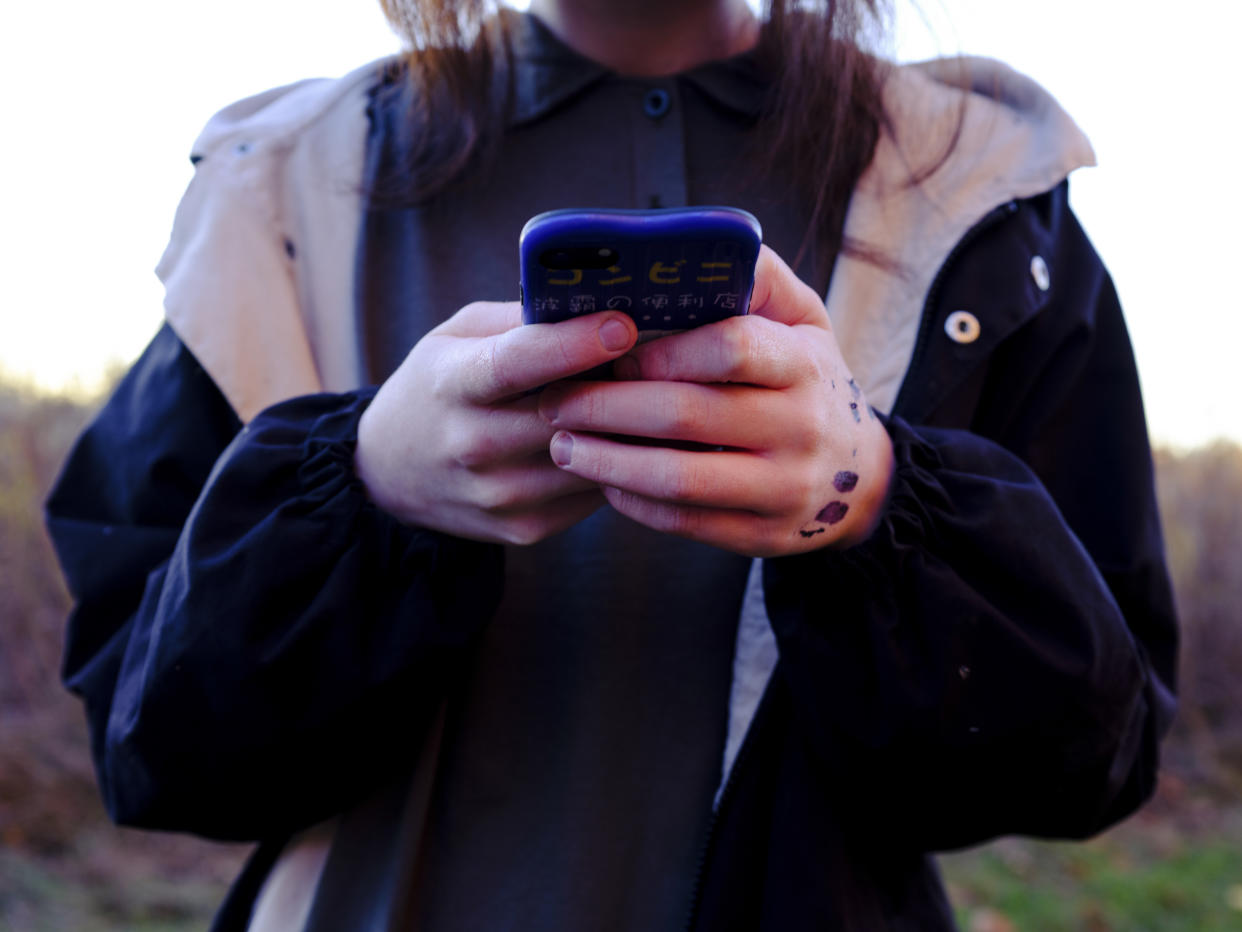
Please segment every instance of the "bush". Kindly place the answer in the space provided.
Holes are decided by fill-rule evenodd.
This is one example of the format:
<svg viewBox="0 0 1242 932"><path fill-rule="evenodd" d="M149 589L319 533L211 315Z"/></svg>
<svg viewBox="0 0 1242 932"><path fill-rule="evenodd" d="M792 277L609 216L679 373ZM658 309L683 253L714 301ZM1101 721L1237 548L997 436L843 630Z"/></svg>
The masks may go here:
<svg viewBox="0 0 1242 932"><path fill-rule="evenodd" d="M1184 454L1159 449L1156 456L1159 501L1182 630L1180 712L1166 756L1171 774L1188 783L1236 796L1242 788L1242 448L1224 441Z"/></svg>
<svg viewBox="0 0 1242 932"><path fill-rule="evenodd" d="M117 830L108 822L96 789L82 708L60 685L59 666L64 623L71 604L43 526L42 504L72 443L90 415L94 405L41 394L0 383L0 929L161 930L204 928L246 852L239 846L219 846L190 838Z"/></svg>
<svg viewBox="0 0 1242 932"><path fill-rule="evenodd" d="M58 678L61 633L70 602L43 527L40 505L64 456L89 415L86 407L68 400L43 397L12 387L0 387L0 755L0 838L9 846L18 845L49 854L65 847L86 813L99 809L89 759L84 753L85 729L78 704L61 689Z"/></svg>

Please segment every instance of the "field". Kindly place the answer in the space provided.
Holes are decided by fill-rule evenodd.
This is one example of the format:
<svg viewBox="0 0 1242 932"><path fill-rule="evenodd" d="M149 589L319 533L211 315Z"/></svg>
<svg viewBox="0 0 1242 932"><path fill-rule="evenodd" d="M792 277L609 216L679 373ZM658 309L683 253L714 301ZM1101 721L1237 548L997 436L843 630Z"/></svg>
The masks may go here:
<svg viewBox="0 0 1242 932"><path fill-rule="evenodd" d="M1175 804L1163 793L1149 808L1122 825L1086 843L1053 843L1007 838L978 849L942 858L942 866L962 929L971 932L1013 932L1017 930L1076 930L1083 932L1219 932L1242 929L1242 806L1182 800ZM1198 808L1197 826L1174 806Z"/></svg>
<svg viewBox="0 0 1242 932"><path fill-rule="evenodd" d="M1242 929L1242 558L1242 449L1221 443L1191 452L1159 451L1157 458L1162 513L1184 629L1181 714L1167 750L1160 791L1151 805L1126 823L1087 843L1069 844L1010 839L941 859L963 931L1078 930L1085 932L1211 932ZM107 824L94 789L80 709L58 684L59 644L69 602L42 528L39 506L73 438L89 414L90 404L42 395L0 383L0 932L185 932L205 929L247 849L117 829Z"/></svg>

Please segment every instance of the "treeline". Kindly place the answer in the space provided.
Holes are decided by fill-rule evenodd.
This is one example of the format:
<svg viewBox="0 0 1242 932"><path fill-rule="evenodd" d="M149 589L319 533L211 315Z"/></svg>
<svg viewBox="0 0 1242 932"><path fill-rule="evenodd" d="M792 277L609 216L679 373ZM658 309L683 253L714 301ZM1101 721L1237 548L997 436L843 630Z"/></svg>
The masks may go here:
<svg viewBox="0 0 1242 932"><path fill-rule="evenodd" d="M70 603L42 526L41 504L70 445L90 414L90 406L0 384L0 844L50 855L72 848L76 833L103 819L93 784L80 708L59 686L58 672L63 626ZM1242 447L1223 442L1188 452L1156 451L1159 498L1183 628L1180 716L1165 764L1172 776L1193 791L1237 798L1242 778Z"/></svg>

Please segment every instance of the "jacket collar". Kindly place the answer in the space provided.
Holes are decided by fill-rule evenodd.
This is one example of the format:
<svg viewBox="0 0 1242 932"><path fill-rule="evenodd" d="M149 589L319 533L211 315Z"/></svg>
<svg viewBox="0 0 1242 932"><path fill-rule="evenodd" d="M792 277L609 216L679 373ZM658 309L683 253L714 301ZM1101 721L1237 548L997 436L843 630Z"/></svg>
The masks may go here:
<svg viewBox="0 0 1242 932"><path fill-rule="evenodd" d="M929 288L954 247L976 223L1000 204L1041 194L1056 186L1075 168L1094 164L1094 155L1085 136L1055 100L1034 82L997 61L961 57L893 69L883 92L891 125L878 142L873 159L856 188L846 220L845 236L897 261L897 272L845 255L837 261L826 302L842 352L874 408L890 412L909 364ZM917 184L910 181L912 175L926 175Z"/></svg>

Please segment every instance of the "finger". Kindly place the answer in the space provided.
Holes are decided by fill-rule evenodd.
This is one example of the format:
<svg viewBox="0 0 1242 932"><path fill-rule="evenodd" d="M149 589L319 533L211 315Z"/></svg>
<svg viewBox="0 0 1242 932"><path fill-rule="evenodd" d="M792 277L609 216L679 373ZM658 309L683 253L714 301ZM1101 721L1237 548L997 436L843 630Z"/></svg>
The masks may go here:
<svg viewBox="0 0 1242 932"><path fill-rule="evenodd" d="M749 556L764 557L782 552L775 540L768 540L772 535L769 523L748 511L698 507L651 499L620 489L604 488L603 495L611 506L625 516L656 531L693 540Z"/></svg>
<svg viewBox="0 0 1242 932"><path fill-rule="evenodd" d="M592 435L558 431L549 447L553 461L561 468L606 487L614 487L648 498L679 504L753 510L762 502L765 510L786 508L776 467L764 458L745 453L724 451L688 451L624 443Z"/></svg>
<svg viewBox="0 0 1242 932"><path fill-rule="evenodd" d="M824 302L816 292L800 279L772 249L765 245L761 247L757 263L749 313L790 326L809 324L832 330Z"/></svg>
<svg viewBox="0 0 1242 932"><path fill-rule="evenodd" d="M681 333L661 338L636 347L614 366L617 375L622 379L711 383L744 383L780 389L792 385L805 375L809 363L801 332L761 317L745 316L731 318Z"/></svg>
<svg viewBox="0 0 1242 932"><path fill-rule="evenodd" d="M545 446L539 453L520 462L507 464L473 475L466 495L480 510L499 516L512 516L527 513L564 498L598 490L598 484L591 480L559 468L551 461Z"/></svg>
<svg viewBox="0 0 1242 932"><path fill-rule="evenodd" d="M458 409L442 421L440 428L444 433L444 445L459 465L472 471L485 471L499 464L508 463L534 456L542 456L546 462L547 445L555 430L540 413L538 396L526 395L502 404Z"/></svg>
<svg viewBox="0 0 1242 932"><path fill-rule="evenodd" d="M467 400L479 404L488 404L533 390L554 381L586 371L615 359L633 346L637 336L636 324L626 315L615 312L602 312L556 323L523 325L472 343L457 370L460 391Z"/></svg>
<svg viewBox="0 0 1242 932"><path fill-rule="evenodd" d="M566 382L547 387L539 396L539 412L551 427L575 431L683 441L753 450L769 449L783 439L781 410L788 401L782 394L754 387L676 382L633 381L629 382Z"/></svg>

